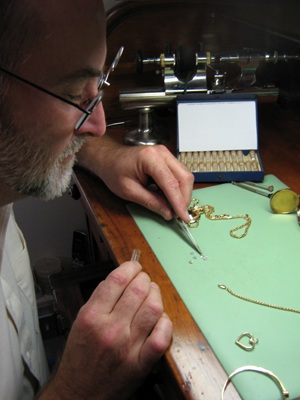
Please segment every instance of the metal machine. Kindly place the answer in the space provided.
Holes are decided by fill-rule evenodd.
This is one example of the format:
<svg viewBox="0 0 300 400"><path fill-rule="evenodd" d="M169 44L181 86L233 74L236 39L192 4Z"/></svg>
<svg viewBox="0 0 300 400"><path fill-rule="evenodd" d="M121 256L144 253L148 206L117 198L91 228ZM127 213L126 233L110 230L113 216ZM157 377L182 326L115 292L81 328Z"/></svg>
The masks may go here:
<svg viewBox="0 0 300 400"><path fill-rule="evenodd" d="M142 73L145 65L153 65L159 68L156 73L161 73L164 80L164 87L154 88L149 87L130 90L120 90L120 101L124 109L138 109L140 113L138 128L127 132L124 138L124 143L131 145L150 145L168 142L168 133L154 128L152 120L153 108L169 106L175 101L178 95L205 94L216 94L246 92L255 93L258 97L263 97L265 101L276 102L279 90L275 83L271 82L261 84L257 78L257 72L267 63L275 64L293 60L300 61L300 55L279 54L276 50L272 54L259 52L246 48L241 51L214 55L208 52L204 52L204 44L199 42L199 51L197 52L186 47L180 46L173 53L171 44L167 42L165 53L156 58L144 58L141 51L136 51L136 73Z"/></svg>

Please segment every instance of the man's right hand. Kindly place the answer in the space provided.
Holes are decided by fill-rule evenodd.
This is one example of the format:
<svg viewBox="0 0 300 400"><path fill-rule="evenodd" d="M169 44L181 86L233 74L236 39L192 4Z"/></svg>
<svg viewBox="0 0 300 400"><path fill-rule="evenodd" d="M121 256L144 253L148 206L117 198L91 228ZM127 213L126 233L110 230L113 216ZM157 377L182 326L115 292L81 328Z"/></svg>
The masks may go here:
<svg viewBox="0 0 300 400"><path fill-rule="evenodd" d="M46 390L40 398L47 399L47 394L51 395L52 399L77 400L85 398L91 400L95 399L126 400L137 388L166 350L170 343L173 330L172 323L163 310L162 298L158 286L152 282L147 274L141 271L140 263L131 261L123 264L112 272L95 290L88 302L82 307L72 327L58 371Z"/></svg>

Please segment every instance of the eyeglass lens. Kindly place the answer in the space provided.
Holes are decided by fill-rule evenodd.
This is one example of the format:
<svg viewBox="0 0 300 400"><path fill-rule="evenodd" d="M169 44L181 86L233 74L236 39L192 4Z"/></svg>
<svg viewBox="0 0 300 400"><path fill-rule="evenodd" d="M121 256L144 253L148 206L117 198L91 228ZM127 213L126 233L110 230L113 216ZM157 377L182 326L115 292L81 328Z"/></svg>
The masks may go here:
<svg viewBox="0 0 300 400"><path fill-rule="evenodd" d="M94 97L86 110L86 114L85 112L80 118L78 122L76 123L75 128L77 130L81 129L84 123L93 112L95 109L99 104L103 98L104 94L104 91L100 89L102 88L103 84L110 85L108 81L107 80L109 75L111 71L115 71L114 70L117 65L118 64L123 52L124 48L125 47L121 46L117 53L117 54L113 62L109 68L107 73L105 74L107 75L102 74L99 78L97 84L98 94Z"/></svg>

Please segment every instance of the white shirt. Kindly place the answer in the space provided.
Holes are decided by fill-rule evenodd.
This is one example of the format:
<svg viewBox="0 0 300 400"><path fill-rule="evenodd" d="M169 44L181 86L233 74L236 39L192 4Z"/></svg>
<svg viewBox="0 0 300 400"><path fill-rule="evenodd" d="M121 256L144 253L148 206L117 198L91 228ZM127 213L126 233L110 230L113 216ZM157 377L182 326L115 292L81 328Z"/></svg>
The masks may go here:
<svg viewBox="0 0 300 400"><path fill-rule="evenodd" d="M24 238L16 223L11 205L0 208L0 400L32 400L37 388L45 383L49 374L39 327L33 279L29 258Z"/></svg>

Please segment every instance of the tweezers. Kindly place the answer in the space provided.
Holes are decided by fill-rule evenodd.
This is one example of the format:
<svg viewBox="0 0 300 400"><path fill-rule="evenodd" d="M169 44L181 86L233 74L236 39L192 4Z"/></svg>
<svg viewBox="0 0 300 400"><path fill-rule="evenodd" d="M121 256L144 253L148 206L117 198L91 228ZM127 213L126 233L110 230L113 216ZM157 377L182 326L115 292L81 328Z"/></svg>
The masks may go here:
<svg viewBox="0 0 300 400"><path fill-rule="evenodd" d="M183 220L179 218L175 218L178 223L190 240L193 245L200 255L202 259L207 260L207 256L205 255L204 255L196 241L188 228L186 224Z"/></svg>

